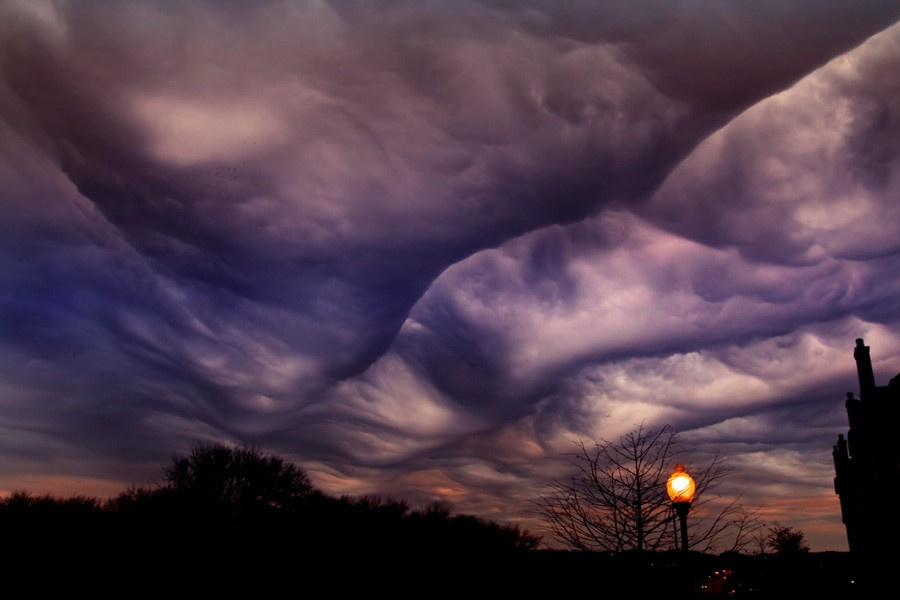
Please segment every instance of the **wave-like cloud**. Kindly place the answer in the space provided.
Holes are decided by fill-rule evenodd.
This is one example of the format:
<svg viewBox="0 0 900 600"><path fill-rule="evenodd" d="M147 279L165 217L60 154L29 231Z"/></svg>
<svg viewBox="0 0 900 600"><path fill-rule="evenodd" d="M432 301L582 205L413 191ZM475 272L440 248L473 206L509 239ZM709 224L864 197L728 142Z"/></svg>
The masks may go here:
<svg viewBox="0 0 900 600"><path fill-rule="evenodd" d="M565 467L559 456L578 437L621 435L637 422L670 423L696 439L700 452L726 447L736 463L775 465L758 473L798 473L796 457L823 450L806 472L817 499L829 494L827 451L844 424L839 398L854 385L846 347L863 335L887 372L897 369L898 155L898 9L879 3L730 3L686 0L627 4L567 2L368 3L310 2L142 4L7 2L0 8L0 190L4 217L0 222L0 420L5 489L31 482L92 481L90 492L155 475L170 453L198 439L247 440L295 457L329 491L390 493L420 501L448 497L462 510L522 521L528 500ZM836 513L822 528L822 544L841 544Z"/></svg>

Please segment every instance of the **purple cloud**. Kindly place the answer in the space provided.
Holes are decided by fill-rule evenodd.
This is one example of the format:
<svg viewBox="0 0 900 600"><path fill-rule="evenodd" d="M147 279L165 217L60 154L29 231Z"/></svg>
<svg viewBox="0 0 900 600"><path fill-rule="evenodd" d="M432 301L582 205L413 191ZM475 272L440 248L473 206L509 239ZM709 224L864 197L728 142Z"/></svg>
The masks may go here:
<svg viewBox="0 0 900 600"><path fill-rule="evenodd" d="M887 378L897 367L898 151L897 9L880 3L765 3L754 7L686 0L635 4L568 2L383 3L141 4L8 2L0 10L0 190L4 217L0 221L0 421L4 434L0 489L45 484L99 494L155 475L169 455L198 439L254 442L298 460L326 490L452 500L460 510L528 523L527 501L566 466L560 455L579 437L618 435L640 421L671 424L696 437L699 453L725 447L738 464L760 463L759 476L783 475L777 498L788 498L800 458L824 452L805 473L805 490L824 504L830 491L827 456L833 437L846 427L839 407L844 390L854 388L847 344L864 335ZM836 501L834 514L809 523L825 548L841 545Z"/></svg>

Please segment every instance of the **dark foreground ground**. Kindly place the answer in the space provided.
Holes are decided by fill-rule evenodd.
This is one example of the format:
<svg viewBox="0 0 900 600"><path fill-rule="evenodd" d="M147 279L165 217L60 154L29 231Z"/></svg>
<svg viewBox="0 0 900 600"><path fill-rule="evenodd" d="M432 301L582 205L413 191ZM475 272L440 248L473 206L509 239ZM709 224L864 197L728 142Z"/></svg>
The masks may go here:
<svg viewBox="0 0 900 600"><path fill-rule="evenodd" d="M516 530L441 510L411 512L403 504L315 497L294 513L265 513L237 518L177 504L138 510L98 508L97 503L22 497L0 510L0 590L10 595L119 597L141 596L287 598L483 598L666 598L789 598L825 600L858 600L887 597L877 592L877 583L893 588L896 557L885 557L881 565L855 564L848 553L802 553L795 556L714 555L670 553L618 554L533 550L536 540Z"/></svg>
<svg viewBox="0 0 900 600"><path fill-rule="evenodd" d="M370 547L364 553L354 548L316 550L295 545L288 540L268 540L258 545L247 545L247 540L179 540L172 545L123 543L116 547L93 548L89 540L74 540L52 547L27 542L18 548L6 547L0 577L6 591L37 593L87 592L99 597L152 593L225 594L229 597L388 597L399 598L463 597L532 598L782 598L849 599L879 597L861 591L849 554L843 553L814 553L791 558L772 556L726 556L660 554L649 556L611 555L554 551L530 551L509 555L481 554L477 551L445 553L433 548L419 553L414 549L381 553Z"/></svg>

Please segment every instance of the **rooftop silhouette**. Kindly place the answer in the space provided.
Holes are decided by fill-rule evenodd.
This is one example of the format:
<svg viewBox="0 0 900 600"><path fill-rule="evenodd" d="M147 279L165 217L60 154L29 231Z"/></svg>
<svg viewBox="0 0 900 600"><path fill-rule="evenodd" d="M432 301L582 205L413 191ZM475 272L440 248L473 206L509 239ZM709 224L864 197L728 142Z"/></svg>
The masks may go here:
<svg viewBox="0 0 900 600"><path fill-rule="evenodd" d="M843 522L846 527L850 552L874 574L879 571L874 566L897 554L896 546L900 527L900 522L893 510L897 502L900 485L900 446L897 442L897 428L900 415L900 375L893 377L887 386L876 386L869 348L861 338L856 340L854 355L857 366L860 390L858 399L851 393L847 394L846 406L850 427L846 439L840 434L833 450L835 473L835 491L839 496Z"/></svg>

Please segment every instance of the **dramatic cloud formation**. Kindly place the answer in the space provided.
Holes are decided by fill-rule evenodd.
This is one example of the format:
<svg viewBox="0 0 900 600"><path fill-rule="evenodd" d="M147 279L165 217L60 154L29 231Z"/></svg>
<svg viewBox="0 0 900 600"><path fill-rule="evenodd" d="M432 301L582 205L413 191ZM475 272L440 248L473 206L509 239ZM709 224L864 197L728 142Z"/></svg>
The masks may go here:
<svg viewBox="0 0 900 600"><path fill-rule="evenodd" d="M846 426L842 394L857 389L851 347L858 336L870 344L880 385L900 369L900 71L900 7L881 2L731 2L708 0L621 2L156 2L124 3L5 0L0 6L0 447L0 488L107 494L156 476L169 455L199 440L248 441L295 459L324 490L453 502L457 510L536 526L527 502L564 471L573 440L619 436L643 421L654 428L670 422L701 458L721 450L741 473L726 489L773 518L803 528L817 550L847 547L831 482L830 446Z"/></svg>

